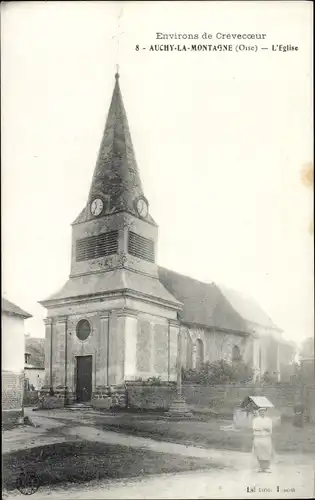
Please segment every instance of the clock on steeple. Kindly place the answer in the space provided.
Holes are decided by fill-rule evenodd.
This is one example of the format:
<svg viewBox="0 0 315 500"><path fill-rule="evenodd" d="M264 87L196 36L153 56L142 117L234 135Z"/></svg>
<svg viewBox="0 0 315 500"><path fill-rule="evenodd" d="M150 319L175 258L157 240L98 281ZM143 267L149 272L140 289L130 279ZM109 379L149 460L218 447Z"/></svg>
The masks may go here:
<svg viewBox="0 0 315 500"><path fill-rule="evenodd" d="M104 204L101 198L96 198L91 202L90 206L90 210L92 215L94 216L98 216L102 213L104 205Z"/></svg>
<svg viewBox="0 0 315 500"><path fill-rule="evenodd" d="M148 204L145 198L144 197L140 197L137 201L136 206L137 211L140 216L141 217L146 218L148 214Z"/></svg>
<svg viewBox="0 0 315 500"><path fill-rule="evenodd" d="M98 154L86 205L73 224L71 271L71 276L76 276L107 272L120 269L125 269L156 278L158 274L158 269L156 261L156 250L158 234L157 226L150 214L149 203L144 194L130 132L119 83L119 75L116 73L114 89Z"/></svg>

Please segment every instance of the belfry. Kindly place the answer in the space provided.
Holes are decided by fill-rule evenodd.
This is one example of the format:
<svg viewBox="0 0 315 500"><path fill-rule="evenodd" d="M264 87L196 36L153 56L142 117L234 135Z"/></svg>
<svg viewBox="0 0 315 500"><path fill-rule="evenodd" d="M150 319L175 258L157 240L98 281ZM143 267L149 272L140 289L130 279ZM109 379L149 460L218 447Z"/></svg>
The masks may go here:
<svg viewBox="0 0 315 500"><path fill-rule="evenodd" d="M46 321L45 387L50 393L58 394L60 400L84 402L106 394L109 386L112 391L119 390L124 381L157 376L166 381L175 380L179 324L177 320L177 313L182 307L181 303L167 290L159 280L156 259L158 228L150 214L149 203L144 195L119 84L119 75L115 74L115 85L106 123L86 204L72 225L71 274L62 289L40 303L49 311Z"/></svg>

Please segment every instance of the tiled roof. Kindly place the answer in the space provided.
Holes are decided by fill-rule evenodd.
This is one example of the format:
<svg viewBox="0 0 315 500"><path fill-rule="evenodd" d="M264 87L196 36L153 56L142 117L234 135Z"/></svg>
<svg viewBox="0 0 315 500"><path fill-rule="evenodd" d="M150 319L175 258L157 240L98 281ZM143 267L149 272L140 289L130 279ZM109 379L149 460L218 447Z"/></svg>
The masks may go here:
<svg viewBox="0 0 315 500"><path fill-rule="evenodd" d="M4 298L2 298L2 311L11 315L20 316L24 318L25 319L30 318L33 316L28 313L13 303L8 300Z"/></svg>
<svg viewBox="0 0 315 500"><path fill-rule="evenodd" d="M45 342L44 338L27 337L25 340L25 353L30 354L29 363L26 364L25 367L31 368L44 368L45 352L44 348Z"/></svg>
<svg viewBox="0 0 315 500"><path fill-rule="evenodd" d="M87 205L81 212L73 224L84 222L88 220L92 217L89 209L89 204L92 199L98 196L102 197L105 203L104 214L114 213L120 211L127 211L136 215L135 203L138 198L144 196L132 142L127 118L120 89L118 75L116 75L116 81L98 156L92 181ZM155 222L149 215L148 220L153 223Z"/></svg>
<svg viewBox="0 0 315 500"><path fill-rule="evenodd" d="M182 321L193 324L238 331L247 333L247 329L246 324L240 315L233 309L215 284L208 284L180 274L161 267L159 267L159 277L164 286L180 301L185 305L181 317Z"/></svg>
<svg viewBox="0 0 315 500"><path fill-rule="evenodd" d="M180 301L184 304L184 306L181 318L183 322L209 327L218 328L246 333L251 333L251 322L262 326L277 329L277 328L270 319L258 305L253 300L225 287L221 287L214 283L205 283L169 270L159 266L159 277L164 286Z"/></svg>
<svg viewBox="0 0 315 500"><path fill-rule="evenodd" d="M233 308L240 314L245 321L259 325L267 328L278 329L271 319L260 306L257 302L250 297L238 291L236 291L225 286L226 285L221 285L217 285L220 289Z"/></svg>

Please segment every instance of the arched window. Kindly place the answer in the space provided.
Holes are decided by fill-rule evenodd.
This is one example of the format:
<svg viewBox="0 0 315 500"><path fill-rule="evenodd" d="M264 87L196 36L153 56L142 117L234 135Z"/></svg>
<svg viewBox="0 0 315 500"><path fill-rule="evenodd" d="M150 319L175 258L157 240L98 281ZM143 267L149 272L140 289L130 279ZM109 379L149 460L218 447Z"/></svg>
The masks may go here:
<svg viewBox="0 0 315 500"><path fill-rule="evenodd" d="M192 369L193 367L193 344L189 332L187 332L187 336L186 337L187 341L186 348L186 368L188 369Z"/></svg>
<svg viewBox="0 0 315 500"><path fill-rule="evenodd" d="M236 345L234 345L232 349L232 361L237 361L241 360L240 348Z"/></svg>
<svg viewBox="0 0 315 500"><path fill-rule="evenodd" d="M203 343L201 339L198 339L196 342L196 368L197 370L201 368L201 366L204 362L204 347Z"/></svg>

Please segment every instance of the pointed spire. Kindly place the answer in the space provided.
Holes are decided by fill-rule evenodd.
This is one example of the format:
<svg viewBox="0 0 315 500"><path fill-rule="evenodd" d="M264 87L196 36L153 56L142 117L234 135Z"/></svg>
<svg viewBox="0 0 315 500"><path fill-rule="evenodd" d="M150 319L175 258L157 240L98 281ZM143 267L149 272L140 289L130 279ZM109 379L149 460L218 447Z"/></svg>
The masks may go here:
<svg viewBox="0 0 315 500"><path fill-rule="evenodd" d="M96 196L100 196L104 199L105 208L104 213L113 213L122 210L127 210L134 213L136 200L143 195L143 191L137 165L128 124L126 113L123 102L119 84L118 66L115 76L115 85L109 110L105 128L103 135L90 190L88 203Z"/></svg>

